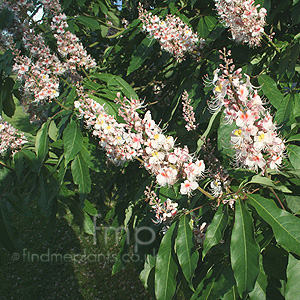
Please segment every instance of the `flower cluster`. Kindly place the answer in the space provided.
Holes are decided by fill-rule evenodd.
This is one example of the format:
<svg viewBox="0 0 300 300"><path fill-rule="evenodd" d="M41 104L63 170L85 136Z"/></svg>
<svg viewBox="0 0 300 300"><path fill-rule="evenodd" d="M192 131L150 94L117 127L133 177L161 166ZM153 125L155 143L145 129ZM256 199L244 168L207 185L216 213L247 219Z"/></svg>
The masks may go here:
<svg viewBox="0 0 300 300"><path fill-rule="evenodd" d="M238 42L247 43L252 47L256 46L260 46L262 34L264 33L265 19L267 12L263 7L259 9L260 5L255 5L253 0L215 0L216 9L222 23L227 27L229 27L232 35L232 38Z"/></svg>
<svg viewBox="0 0 300 300"><path fill-rule="evenodd" d="M190 104L191 103L191 99L189 99L189 95L186 90L184 92L182 95L183 114L183 116L184 120L188 123L185 126L185 128L189 131L196 130L198 124L195 124L196 120L195 118L195 114L193 108Z"/></svg>
<svg viewBox="0 0 300 300"><path fill-rule="evenodd" d="M152 189L151 188L147 186L145 191L144 192L155 214L156 219L152 221L156 224L164 224L164 228L163 231L166 231L169 227L174 217L176 216L177 212L178 203L172 201L168 198L166 201L162 202L162 200L158 198L155 192L150 190Z"/></svg>
<svg viewBox="0 0 300 300"><path fill-rule="evenodd" d="M253 86L250 82L249 76L245 74L246 81L242 81L241 69L235 70L232 59L228 58L230 55L230 51L226 54L225 50L220 54L225 63L225 67L221 64L219 69L214 72L214 78L209 84L213 85L213 90L214 96L208 105L213 112L225 106L225 121L228 123L236 122L237 128L231 132L231 143L236 151L236 165L257 171L260 169L264 172L267 167L277 170L281 163L284 156L285 146L283 141L278 135L276 126L270 113L264 108L264 104L261 98L258 94L258 88Z"/></svg>
<svg viewBox="0 0 300 300"><path fill-rule="evenodd" d="M197 42L201 50L204 46L205 40L200 37L200 41L197 36L187 24L183 23L179 17L174 16L170 14L166 16L164 20L159 17L148 12L140 5L139 8L139 18L143 23L143 30L153 37L158 40L160 44L162 49L172 54L179 61L183 60L186 52L190 53L197 52Z"/></svg>
<svg viewBox="0 0 300 300"><path fill-rule="evenodd" d="M44 105L59 96L60 76L66 76L71 79L76 77L76 81L81 78L77 72L78 68L83 68L87 69L96 67L96 62L87 52L76 36L66 29L69 27L66 21L67 16L61 12L61 8L58 1L48 1L44 0L42 3L45 13L54 14L50 27L57 42L57 54L52 52L46 42L43 34L36 31L36 23L30 21L27 13L23 16L22 29L22 39L24 47L28 50L28 55L21 55L19 50L17 50L13 42L9 47L14 50L15 58L15 63L13 69L18 74L18 80L23 83L22 89L23 95L21 103L26 111L30 113L32 121L43 119L40 111L45 110ZM22 11L18 8L18 12Z"/></svg>
<svg viewBox="0 0 300 300"><path fill-rule="evenodd" d="M4 122L1 118L0 121L0 155L3 155L9 151L13 153L15 153L23 144L27 143L27 139L23 133L19 133L17 129L15 129L12 125L7 122Z"/></svg>
<svg viewBox="0 0 300 300"><path fill-rule="evenodd" d="M82 91L78 91L82 101L76 101L75 106L79 111L79 117L84 118L86 125L93 130L93 135L100 139L100 145L106 152L109 160L117 164L121 164L128 160L136 159L140 160L149 172L156 177L157 183L161 186L170 186L174 184L179 180L185 180L181 184L180 194L186 194L190 195L194 190L198 188L198 180L202 178L205 167L203 160L194 159L187 147L175 147L175 139L171 136L166 136L161 129L152 118L149 109L142 118L138 115L137 110L143 108L143 104L139 100L133 99L129 100L125 97L121 99L119 93L116 101L120 106L119 115L123 117L125 123L118 123L114 117L106 113L104 107L99 104L94 100L85 95Z"/></svg>
<svg viewBox="0 0 300 300"><path fill-rule="evenodd" d="M54 35L57 41L58 51L62 58L67 59L64 65L65 69L70 70L76 70L76 67L82 67L88 69L96 67L96 63L94 59L89 55L82 44L79 40L77 36L69 31L67 31L68 25L66 21L67 17L64 13L60 13L60 14L53 17L51 25L51 29L55 32Z"/></svg>

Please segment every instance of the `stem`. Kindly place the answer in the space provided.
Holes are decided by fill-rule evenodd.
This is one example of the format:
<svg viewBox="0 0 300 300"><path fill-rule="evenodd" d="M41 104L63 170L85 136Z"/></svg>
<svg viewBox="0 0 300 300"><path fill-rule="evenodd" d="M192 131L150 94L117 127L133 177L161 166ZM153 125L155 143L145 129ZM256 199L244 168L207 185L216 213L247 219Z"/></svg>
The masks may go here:
<svg viewBox="0 0 300 300"><path fill-rule="evenodd" d="M139 161L143 164L144 164L144 161L138 157L134 157L135 159Z"/></svg>
<svg viewBox="0 0 300 300"><path fill-rule="evenodd" d="M4 168L5 167L10 170L14 171L15 169L7 165L1 161L0 162L0 166L1 164Z"/></svg>
<svg viewBox="0 0 300 300"><path fill-rule="evenodd" d="M265 32L263 32L263 36L265 36L265 39L266 37L268 43L267 44L269 43L276 51L276 52L280 53L280 51L270 38Z"/></svg>
<svg viewBox="0 0 300 300"><path fill-rule="evenodd" d="M278 196L275 192L273 188L271 186L270 188L271 192L274 194L282 209L285 210L286 210Z"/></svg>
<svg viewBox="0 0 300 300"><path fill-rule="evenodd" d="M90 82L91 81L92 81L89 76L89 74L87 74L86 70L82 67L81 69L84 73Z"/></svg>
<svg viewBox="0 0 300 300"><path fill-rule="evenodd" d="M197 210L205 206L208 206L214 204L212 203L207 203L209 204L205 204L200 206L188 211L185 213L186 215L191 213L192 212Z"/></svg>
<svg viewBox="0 0 300 300"><path fill-rule="evenodd" d="M216 198L214 197L210 194L200 187L199 188L199 185L197 189L205 195L212 200L213 200Z"/></svg>
<svg viewBox="0 0 300 300"><path fill-rule="evenodd" d="M56 98L51 99L55 102L60 106L66 110L70 110L70 109L66 107L55 99Z"/></svg>

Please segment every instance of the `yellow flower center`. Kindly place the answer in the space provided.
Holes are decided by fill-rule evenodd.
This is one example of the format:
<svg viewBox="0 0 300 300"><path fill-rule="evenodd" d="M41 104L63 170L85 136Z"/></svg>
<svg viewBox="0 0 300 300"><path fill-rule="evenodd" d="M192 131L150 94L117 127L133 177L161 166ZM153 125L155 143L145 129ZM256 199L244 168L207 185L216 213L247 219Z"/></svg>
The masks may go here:
<svg viewBox="0 0 300 300"><path fill-rule="evenodd" d="M241 135L242 131L241 129L237 129L236 131L235 129L234 135L239 136Z"/></svg>

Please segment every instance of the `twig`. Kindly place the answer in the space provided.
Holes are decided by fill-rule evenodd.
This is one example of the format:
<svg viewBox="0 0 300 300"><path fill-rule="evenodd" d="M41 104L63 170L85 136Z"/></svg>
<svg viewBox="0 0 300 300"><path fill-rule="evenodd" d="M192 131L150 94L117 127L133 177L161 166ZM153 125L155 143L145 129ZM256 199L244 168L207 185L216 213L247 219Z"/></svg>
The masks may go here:
<svg viewBox="0 0 300 300"><path fill-rule="evenodd" d="M7 165L1 161L0 162L0 166L1 164L4 168L5 167L10 170L14 171L15 169Z"/></svg>
<svg viewBox="0 0 300 300"><path fill-rule="evenodd" d="M275 192L273 188L271 187L269 187L271 191L275 196L283 210L286 210L278 196Z"/></svg>

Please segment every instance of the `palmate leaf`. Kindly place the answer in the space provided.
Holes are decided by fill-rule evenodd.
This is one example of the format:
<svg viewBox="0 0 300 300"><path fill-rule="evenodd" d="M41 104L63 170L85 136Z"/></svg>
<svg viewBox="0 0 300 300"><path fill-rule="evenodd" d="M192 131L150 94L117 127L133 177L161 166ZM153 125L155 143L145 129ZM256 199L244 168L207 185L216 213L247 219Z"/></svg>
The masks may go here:
<svg viewBox="0 0 300 300"><path fill-rule="evenodd" d="M188 282L191 282L195 270L197 266L197 264L199 257L199 252L195 249L195 245L193 241L193 232L190 227L187 217L185 215L180 219L176 241L176 252L180 266L185 277Z"/></svg>
<svg viewBox="0 0 300 300"><path fill-rule="evenodd" d="M204 258L207 253L211 247L212 247L220 242L222 238L228 222L227 205L224 210L223 208L224 208L223 204L221 204L218 209L218 210L215 214L213 219L207 230L203 246L202 257Z"/></svg>
<svg viewBox="0 0 300 300"><path fill-rule="evenodd" d="M300 256L300 219L286 211L283 210L277 207L274 201L265 198L259 195L251 194L253 195L247 195L249 201L247 202L252 206L253 206L261 218L270 225L274 233L276 239L279 244L289 251L294 253Z"/></svg>
<svg viewBox="0 0 300 300"><path fill-rule="evenodd" d="M167 231L161 242L157 256L156 260L155 273L155 293L157 300L168 300L172 299L176 289L176 277L178 270L178 266L175 258L174 249L173 251L174 243L174 238L173 234L176 227L176 223L173 224Z"/></svg>
<svg viewBox="0 0 300 300"><path fill-rule="evenodd" d="M288 300L292 300L299 299L299 287L300 267L300 261L290 254L287 269L287 282L285 288L285 299Z"/></svg>
<svg viewBox="0 0 300 300"><path fill-rule="evenodd" d="M237 199L235 207L235 221L234 226L232 232L230 248L231 263L235 278L237 283L238 291L242 299L250 292L254 289L254 286L259 273L259 258L260 250L259 246L255 240L254 235L252 219L250 214L247 210L244 203L239 199Z"/></svg>

